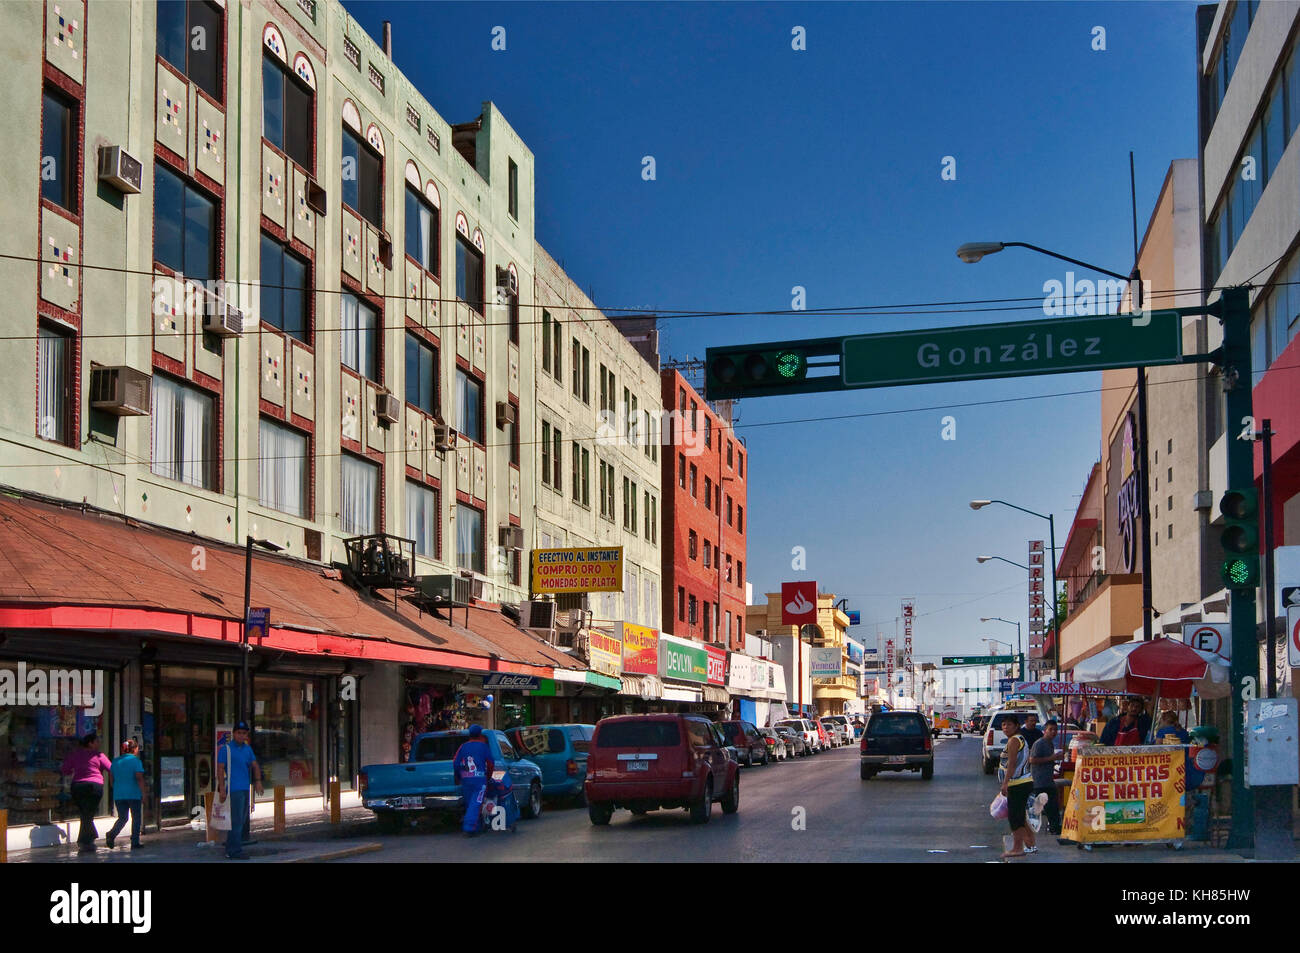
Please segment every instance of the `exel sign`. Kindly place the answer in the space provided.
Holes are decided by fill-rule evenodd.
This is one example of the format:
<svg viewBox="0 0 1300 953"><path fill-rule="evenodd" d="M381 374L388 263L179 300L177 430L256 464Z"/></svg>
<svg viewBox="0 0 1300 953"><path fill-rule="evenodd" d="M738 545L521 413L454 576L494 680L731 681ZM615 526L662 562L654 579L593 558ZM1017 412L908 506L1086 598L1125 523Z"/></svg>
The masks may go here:
<svg viewBox="0 0 1300 953"><path fill-rule="evenodd" d="M841 368L844 387L868 387L1045 374L1178 363L1182 356L1182 318L1177 310L1161 310L1146 313L1083 317L906 331L844 338Z"/></svg>

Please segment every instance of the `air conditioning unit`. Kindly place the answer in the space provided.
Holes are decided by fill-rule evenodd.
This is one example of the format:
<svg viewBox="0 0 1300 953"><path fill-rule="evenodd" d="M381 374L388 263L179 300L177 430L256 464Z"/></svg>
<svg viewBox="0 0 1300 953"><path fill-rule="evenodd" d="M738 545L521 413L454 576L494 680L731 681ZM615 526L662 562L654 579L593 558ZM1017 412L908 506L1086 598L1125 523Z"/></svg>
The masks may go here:
<svg viewBox="0 0 1300 953"><path fill-rule="evenodd" d="M470 584L471 588L471 594L474 600L479 600L481 601L486 599L486 581L479 578L474 578L467 580Z"/></svg>
<svg viewBox="0 0 1300 953"><path fill-rule="evenodd" d="M458 432L454 429L444 424L434 424L435 434L435 450L440 452L455 451L457 446Z"/></svg>
<svg viewBox="0 0 1300 953"><path fill-rule="evenodd" d="M592 611L584 609L573 609L566 613L567 617L563 617L557 621L557 628L572 632L590 628L593 617Z"/></svg>
<svg viewBox="0 0 1300 953"><path fill-rule="evenodd" d="M530 601L520 603L521 628L543 630L549 632L555 628L556 614L556 603L552 601Z"/></svg>
<svg viewBox="0 0 1300 953"><path fill-rule="evenodd" d="M92 407L120 416L135 415L149 415L151 411L151 375L128 366L113 366L109 367L91 367L90 402Z"/></svg>
<svg viewBox="0 0 1300 953"><path fill-rule="evenodd" d="M566 650L572 650L576 648L577 639L575 630L556 630L553 644L559 648Z"/></svg>
<svg viewBox="0 0 1300 953"><path fill-rule="evenodd" d="M517 412L514 406L506 402L497 401L496 406L496 425L498 429L502 429L507 425L512 425L516 423L517 417Z"/></svg>
<svg viewBox="0 0 1300 953"><path fill-rule="evenodd" d="M137 194L141 191L142 179L142 163L119 146L100 146L98 157L98 178L126 194Z"/></svg>
<svg viewBox="0 0 1300 953"><path fill-rule="evenodd" d="M438 575L418 576L415 581L416 587L429 603L449 606L466 606L470 604L472 596L471 580L458 575Z"/></svg>
<svg viewBox="0 0 1300 953"><path fill-rule="evenodd" d="M305 197L308 207L319 216L325 216L327 212L327 197L326 190L313 178L308 177Z"/></svg>
<svg viewBox="0 0 1300 953"><path fill-rule="evenodd" d="M223 337L237 337L243 334L243 313L224 299L207 289L198 287L197 291L202 297L203 327L205 331Z"/></svg>
<svg viewBox="0 0 1300 953"><path fill-rule="evenodd" d="M523 528L519 526L507 525L499 527L499 544L502 549L521 550L524 548L524 535Z"/></svg>
<svg viewBox="0 0 1300 953"><path fill-rule="evenodd" d="M389 392L384 392L377 395L377 415L380 421L389 424L397 423L401 417L402 407L402 402L396 395Z"/></svg>

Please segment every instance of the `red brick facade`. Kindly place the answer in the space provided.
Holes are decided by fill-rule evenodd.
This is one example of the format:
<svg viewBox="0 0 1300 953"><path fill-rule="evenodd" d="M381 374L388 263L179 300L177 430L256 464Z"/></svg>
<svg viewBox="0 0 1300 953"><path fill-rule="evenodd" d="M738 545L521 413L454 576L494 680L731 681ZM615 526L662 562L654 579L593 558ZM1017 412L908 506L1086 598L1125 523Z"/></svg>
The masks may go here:
<svg viewBox="0 0 1300 953"><path fill-rule="evenodd" d="M746 482L749 464L748 451L725 420L712 411L694 388L673 368L661 371L665 445L661 456L663 512L663 630L679 637L723 644L734 651L744 650L746 543L748 524ZM710 562L705 563L706 543Z"/></svg>

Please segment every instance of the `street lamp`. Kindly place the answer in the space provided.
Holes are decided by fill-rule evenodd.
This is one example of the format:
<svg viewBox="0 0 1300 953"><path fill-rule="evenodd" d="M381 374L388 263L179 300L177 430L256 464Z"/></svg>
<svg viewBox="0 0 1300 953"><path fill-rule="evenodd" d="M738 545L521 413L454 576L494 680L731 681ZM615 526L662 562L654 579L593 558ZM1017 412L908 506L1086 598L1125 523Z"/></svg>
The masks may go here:
<svg viewBox="0 0 1300 953"><path fill-rule="evenodd" d="M248 638L248 620L250 609L251 587L252 552L254 546L273 552L284 551L285 547L266 539L256 539L249 534L246 539L245 585L241 637L241 674L239 707L240 719L245 721L249 720L248 699L248 683L249 679L248 660L251 649Z"/></svg>
<svg viewBox="0 0 1300 953"><path fill-rule="evenodd" d="M989 505L996 503L1048 521L1049 525L1052 563L1051 567L1052 597L1050 605L1052 612L1054 638L1056 678L1061 679L1060 663L1060 634L1059 627L1056 623L1057 605L1057 590L1056 567L1057 558L1053 515L1049 514L1045 515L1001 500L972 500L969 505L974 510L979 510ZM977 557L978 561L983 562L987 559ZM1002 557L986 557L1000 559Z"/></svg>
<svg viewBox="0 0 1300 953"><path fill-rule="evenodd" d="M984 563L991 560L997 560L1005 562L1016 567L1028 571L1028 567L1024 565L1005 558L1005 557L984 555L976 557L978 563Z"/></svg>
<svg viewBox="0 0 1300 953"><path fill-rule="evenodd" d="M1025 680L1023 653L1021 647L1021 627L1018 621L1007 620L1000 617L981 617L980 622L997 621L1015 625L1017 629L1017 670L1018 678L1021 682Z"/></svg>

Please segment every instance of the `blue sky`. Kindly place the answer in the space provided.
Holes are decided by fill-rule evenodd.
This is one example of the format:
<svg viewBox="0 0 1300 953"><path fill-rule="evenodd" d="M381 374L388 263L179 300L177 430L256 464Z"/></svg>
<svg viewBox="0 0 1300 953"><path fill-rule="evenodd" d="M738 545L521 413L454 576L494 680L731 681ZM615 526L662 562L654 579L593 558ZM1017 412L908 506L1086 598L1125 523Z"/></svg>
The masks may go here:
<svg viewBox="0 0 1300 953"><path fill-rule="evenodd" d="M475 118L482 100L494 100L536 155L537 238L603 308L788 310L794 285L806 288L807 308L1041 296L1045 280L1064 280L1067 265L1015 248L971 266L955 258L955 247L972 240L1027 241L1125 273L1133 261L1127 153L1135 152L1140 234L1171 160L1196 155L1195 33L1192 3L546 4L348 2L349 11L377 38L385 18L394 21L394 60L451 123ZM1027 538L1046 537L1046 523L1002 507L970 511L968 500L992 496L1055 515L1061 545L1100 444L1097 373L745 400L737 426L750 447L748 569L757 597L788 579L812 578L862 612L864 638L893 630L901 598L916 598L916 656L980 651L980 636L1015 639L1013 626L978 622L979 616L1027 617L1025 574L1003 563L975 564L985 552L1023 562ZM1029 310L942 315L728 317L661 321L664 358L701 357L709 345L1034 318ZM790 570L794 546L807 549L807 572ZM793 27L806 28L807 51L791 50ZM506 51L491 50L492 29L506 27ZM645 154L656 159L656 181L640 178ZM956 419L956 440L942 440L942 416ZM956 159L956 180L940 178L944 156ZM1091 49L1096 26L1105 27L1105 51Z"/></svg>

